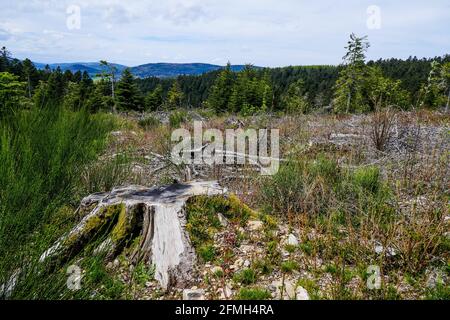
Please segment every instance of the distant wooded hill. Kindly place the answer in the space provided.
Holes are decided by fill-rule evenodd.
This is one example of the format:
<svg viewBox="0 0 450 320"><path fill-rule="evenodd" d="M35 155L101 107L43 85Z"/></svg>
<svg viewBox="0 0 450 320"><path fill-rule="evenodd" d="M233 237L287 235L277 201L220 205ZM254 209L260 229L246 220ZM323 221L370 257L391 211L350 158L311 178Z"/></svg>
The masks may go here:
<svg viewBox="0 0 450 320"><path fill-rule="evenodd" d="M139 78L155 77L160 78L170 78L182 75L199 75L224 68L223 66L203 63L185 63L181 64L175 63L150 63L133 67L129 67L133 75ZM69 70L73 73L79 71L83 72L85 71L92 77L94 77L102 72L102 66L97 62L76 62L74 63L59 63L49 64L50 69L55 69L59 66L63 72ZM117 64L111 64L116 67L118 74L121 74L128 66ZM236 72L240 71L245 67L242 65L233 65L232 70ZM47 64L39 63L34 63L37 69L44 69Z"/></svg>

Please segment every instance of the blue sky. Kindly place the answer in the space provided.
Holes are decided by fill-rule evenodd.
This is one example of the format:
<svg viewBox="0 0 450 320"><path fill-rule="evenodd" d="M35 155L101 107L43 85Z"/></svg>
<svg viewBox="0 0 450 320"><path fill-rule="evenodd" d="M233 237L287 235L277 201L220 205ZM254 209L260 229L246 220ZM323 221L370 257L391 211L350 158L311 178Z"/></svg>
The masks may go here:
<svg viewBox="0 0 450 320"><path fill-rule="evenodd" d="M340 63L349 34L368 35L371 46L367 57L371 59L395 57L405 58L409 56L428 57L450 53L450 0L411 1L317 0L313 1L291 0L169 0L161 1L103 0L0 0L0 45L5 46L18 58L30 58L34 61L47 63L56 62L97 61L101 59L132 66L152 62L199 62L224 64L229 60L234 64L251 63L262 66L308 65L315 64L336 64ZM67 22L77 18L76 12L68 10L74 6L80 9L80 25L72 24L68 27Z"/></svg>

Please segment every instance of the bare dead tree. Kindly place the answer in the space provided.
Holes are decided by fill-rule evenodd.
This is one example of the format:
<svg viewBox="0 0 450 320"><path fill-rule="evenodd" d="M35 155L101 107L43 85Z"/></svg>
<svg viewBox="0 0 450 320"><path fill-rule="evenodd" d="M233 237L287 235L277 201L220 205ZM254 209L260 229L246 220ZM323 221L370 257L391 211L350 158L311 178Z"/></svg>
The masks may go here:
<svg viewBox="0 0 450 320"><path fill-rule="evenodd" d="M390 108L387 108L382 110L378 110L371 116L370 125L370 137L376 149L380 151L385 151L387 145L391 139L392 135L392 129L394 121L394 112L392 112Z"/></svg>

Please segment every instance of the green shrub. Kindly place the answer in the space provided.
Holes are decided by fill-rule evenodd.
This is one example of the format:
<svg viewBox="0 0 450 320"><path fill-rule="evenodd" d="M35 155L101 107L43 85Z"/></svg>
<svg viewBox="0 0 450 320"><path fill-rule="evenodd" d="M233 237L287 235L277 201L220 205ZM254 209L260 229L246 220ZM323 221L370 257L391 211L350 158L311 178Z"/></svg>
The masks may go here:
<svg viewBox="0 0 450 320"><path fill-rule="evenodd" d="M284 248L287 252L291 254L295 252L297 250L298 246L294 245L286 244L284 247Z"/></svg>
<svg viewBox="0 0 450 320"><path fill-rule="evenodd" d="M188 119L188 117L187 112L183 111L174 111L170 114L169 119L169 123L172 128L176 128L180 127L182 123L186 122Z"/></svg>
<svg viewBox="0 0 450 320"><path fill-rule="evenodd" d="M80 195L80 197L97 192L104 192L109 191L114 187L123 184L124 181L129 182L139 182L137 181L138 176L133 173L131 163L132 165L132 159L125 154L119 154L113 158L97 161L86 167L81 173L77 190Z"/></svg>
<svg viewBox="0 0 450 320"><path fill-rule="evenodd" d="M87 259L89 264L86 264L86 275L80 287L86 286L88 288L98 288L93 294L90 298L99 299L118 299L122 298L125 290L125 284L118 280L105 269L104 262L102 258L96 257L91 259ZM83 291L78 294L85 294Z"/></svg>
<svg viewBox="0 0 450 320"><path fill-rule="evenodd" d="M245 285L249 285L255 283L257 279L257 275L255 271L252 269L248 268L234 274L233 279L235 282L245 284Z"/></svg>
<svg viewBox="0 0 450 320"><path fill-rule="evenodd" d="M211 197L207 196L199 196L191 198L188 202L186 207L187 215L187 223L186 228L189 233L191 241L196 248L204 244L213 240L213 234L222 228L220 221L218 217L218 213L222 213L230 220L241 225L245 225L250 217L254 212L234 195L229 195L228 197L220 196L215 196Z"/></svg>
<svg viewBox="0 0 450 320"><path fill-rule="evenodd" d="M255 269L259 271L260 273L264 275L268 275L272 273L273 269L273 267L269 259L262 259L260 260L256 260L253 264Z"/></svg>
<svg viewBox="0 0 450 320"><path fill-rule="evenodd" d="M435 288L429 289L427 290L426 295L426 299L429 300L442 300L446 301L450 300L450 285L447 284L437 283Z"/></svg>
<svg viewBox="0 0 450 320"><path fill-rule="evenodd" d="M338 273L338 269L336 265L332 264L327 264L325 267L325 272L332 274L336 274Z"/></svg>
<svg viewBox="0 0 450 320"><path fill-rule="evenodd" d="M261 203L267 212L278 215L285 215L291 212L298 212L302 209L299 200L303 197L305 184L304 177L305 177L303 164L299 164L294 162L290 162L281 166L279 170L275 175L264 180L260 192Z"/></svg>
<svg viewBox="0 0 450 320"><path fill-rule="evenodd" d="M367 167L363 168L358 168L353 174L353 180L355 185L365 191L370 193L375 194L380 190L381 186L380 174L380 170L376 167Z"/></svg>
<svg viewBox="0 0 450 320"><path fill-rule="evenodd" d="M148 266L142 262L139 262L133 270L133 278L139 285L143 286L147 283L146 282L150 281L154 279L155 271L155 266Z"/></svg>
<svg viewBox="0 0 450 320"><path fill-rule="evenodd" d="M278 250L278 242L276 241L271 241L267 243L267 247L266 251L269 259L273 262L275 262L279 259L281 255L280 250Z"/></svg>
<svg viewBox="0 0 450 320"><path fill-rule="evenodd" d="M321 299L320 290L320 286L314 280L310 279L303 278L298 281L297 285L302 287L307 291L310 296L311 299L313 300L317 300Z"/></svg>
<svg viewBox="0 0 450 320"><path fill-rule="evenodd" d="M358 169L353 172L339 167L335 161L320 156L314 160L305 160L291 161L281 166L277 174L263 180L259 193L259 200L267 213L283 216L291 214L302 214L317 215L328 213L332 210L344 214L340 217L345 221L348 214L358 211L362 212L375 211L386 211L382 207L390 195L390 189L382 182L380 172L377 167L367 167ZM356 210L356 204L360 210Z"/></svg>
<svg viewBox="0 0 450 320"><path fill-rule="evenodd" d="M267 213L283 216L291 214L298 214L307 212L311 214L318 213L325 211L329 205L329 202L336 186L342 178L342 174L335 162L324 157L318 157L317 161L292 160L281 166L277 174L264 180L260 189L260 200Z"/></svg>
<svg viewBox="0 0 450 320"><path fill-rule="evenodd" d="M299 266L297 262L290 260L288 261L286 261L281 264L281 271L284 273L290 273L299 268Z"/></svg>
<svg viewBox="0 0 450 320"><path fill-rule="evenodd" d="M199 255L203 261L208 262L212 261L215 259L216 255L216 251L213 245L203 245L205 246L201 246L198 250Z"/></svg>
<svg viewBox="0 0 450 320"><path fill-rule="evenodd" d="M299 244L300 249L307 255L310 256L313 252L313 245L310 241L306 241Z"/></svg>
<svg viewBox="0 0 450 320"><path fill-rule="evenodd" d="M49 281L44 274L34 270L45 267L37 262L41 254L76 221L74 215L59 216L54 214L61 208L69 204L78 205L80 199L77 190L80 179L80 169L84 168L95 160L106 145L108 133L115 127L115 120L110 116L102 114L91 115L83 110L74 112L56 106L19 111L6 119L0 119L0 283L5 283L17 269L21 268L24 286L18 284L13 297L29 298L36 297L37 292L41 293L40 297L50 298L59 296L59 291L65 288L64 282ZM55 226L49 229L49 225Z"/></svg>
<svg viewBox="0 0 450 320"><path fill-rule="evenodd" d="M241 288L238 294L237 299L240 300L266 300L271 299L271 296L270 292L264 289L258 288Z"/></svg>
<svg viewBox="0 0 450 320"><path fill-rule="evenodd" d="M138 121L138 125L144 129L151 129L159 126L161 123L158 119L153 116L150 115L145 118Z"/></svg>

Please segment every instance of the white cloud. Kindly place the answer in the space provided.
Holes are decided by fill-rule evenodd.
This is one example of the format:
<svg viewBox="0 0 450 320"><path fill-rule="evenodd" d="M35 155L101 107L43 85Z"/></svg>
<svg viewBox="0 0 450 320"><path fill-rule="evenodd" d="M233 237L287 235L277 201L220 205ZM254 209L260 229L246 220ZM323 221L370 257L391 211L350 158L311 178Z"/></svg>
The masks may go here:
<svg viewBox="0 0 450 320"><path fill-rule="evenodd" d="M328 64L340 62L349 33L368 34L372 45L369 58L443 55L450 52L450 3L446 0L425 1L351 0L342 1L254 0L168 0L164 1L110 0L24 0L10 1L0 0L0 42L18 57L29 57L36 61L49 62L73 61L106 59L130 65L161 61L226 63L229 59L233 64L251 62L255 64L273 66L301 64ZM367 7L374 4L382 8L382 29L369 31L366 26ZM66 10L69 5L80 5L82 22L80 30L68 30L66 26Z"/></svg>

